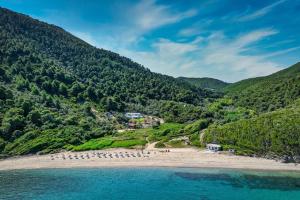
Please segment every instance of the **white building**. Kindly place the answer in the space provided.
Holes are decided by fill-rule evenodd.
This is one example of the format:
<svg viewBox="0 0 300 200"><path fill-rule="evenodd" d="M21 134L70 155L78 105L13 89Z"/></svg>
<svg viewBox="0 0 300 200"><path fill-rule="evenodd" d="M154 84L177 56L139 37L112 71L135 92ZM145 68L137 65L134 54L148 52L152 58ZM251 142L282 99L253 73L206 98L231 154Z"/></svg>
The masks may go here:
<svg viewBox="0 0 300 200"><path fill-rule="evenodd" d="M216 144L208 143L210 144L206 144L206 148L209 150L214 152L221 151L222 147L220 146L222 145Z"/></svg>
<svg viewBox="0 0 300 200"><path fill-rule="evenodd" d="M127 113L124 115L128 118L134 119L141 118L144 116L140 113Z"/></svg>

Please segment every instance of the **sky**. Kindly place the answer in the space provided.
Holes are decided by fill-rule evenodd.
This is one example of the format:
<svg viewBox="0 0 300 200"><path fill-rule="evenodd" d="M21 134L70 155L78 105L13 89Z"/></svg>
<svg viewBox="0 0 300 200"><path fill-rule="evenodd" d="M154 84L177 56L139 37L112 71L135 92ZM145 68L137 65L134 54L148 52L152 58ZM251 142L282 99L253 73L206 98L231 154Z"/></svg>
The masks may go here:
<svg viewBox="0 0 300 200"><path fill-rule="evenodd" d="M69 32L94 46L116 52L123 56L128 57L155 72L166 74L176 77L180 76L193 77L211 77L229 82L233 82L248 78L267 75L287 67L300 61L300 0L193 0L62 0L0 0L0 6L61 27Z"/></svg>

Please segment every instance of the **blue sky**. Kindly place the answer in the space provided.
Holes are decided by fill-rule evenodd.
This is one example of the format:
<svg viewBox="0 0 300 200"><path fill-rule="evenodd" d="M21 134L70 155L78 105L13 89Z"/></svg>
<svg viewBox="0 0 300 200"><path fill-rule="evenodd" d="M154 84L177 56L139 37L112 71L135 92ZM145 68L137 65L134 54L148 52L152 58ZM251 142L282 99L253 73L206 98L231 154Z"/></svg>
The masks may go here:
<svg viewBox="0 0 300 200"><path fill-rule="evenodd" d="M203 77L212 77L231 82L252 77L267 75L300 61L300 0L249 0L245 1L239 0L160 0L90 0L0 0L0 6L29 15L33 17L61 27L89 43L95 46L113 51L128 57L153 71L174 76Z"/></svg>

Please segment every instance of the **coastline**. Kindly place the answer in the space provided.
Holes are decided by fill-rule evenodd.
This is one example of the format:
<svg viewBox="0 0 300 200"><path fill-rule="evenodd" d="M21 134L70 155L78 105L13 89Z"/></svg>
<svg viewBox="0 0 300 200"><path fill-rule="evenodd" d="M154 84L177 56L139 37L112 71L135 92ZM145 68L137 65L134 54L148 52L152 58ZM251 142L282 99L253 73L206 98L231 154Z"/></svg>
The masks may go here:
<svg viewBox="0 0 300 200"><path fill-rule="evenodd" d="M91 151L75 152L63 152L54 154L40 155L25 156L9 158L0 161L0 170L34 169L61 168L103 168L144 167L197 168L209 168L232 169L251 170L274 171L293 171L300 172L300 166L293 163L283 163L272 160L242 156L228 155L221 153L213 153L192 148L186 148L170 149L168 153L163 149L147 149L142 152L141 150L125 149L118 148L120 149L111 149Z"/></svg>

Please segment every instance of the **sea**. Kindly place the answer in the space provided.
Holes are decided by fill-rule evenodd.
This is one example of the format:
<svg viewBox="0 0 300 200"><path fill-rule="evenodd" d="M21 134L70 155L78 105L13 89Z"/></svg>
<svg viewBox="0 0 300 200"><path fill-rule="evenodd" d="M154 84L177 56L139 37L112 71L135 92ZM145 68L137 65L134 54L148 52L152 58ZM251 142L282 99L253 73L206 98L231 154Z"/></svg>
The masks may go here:
<svg viewBox="0 0 300 200"><path fill-rule="evenodd" d="M300 172L288 172L237 170L213 169L185 168L77 168L71 169L46 169L20 170L0 171L0 200L60 200L103 200L107 199L118 200L207 200L236 200L300 200Z"/></svg>

